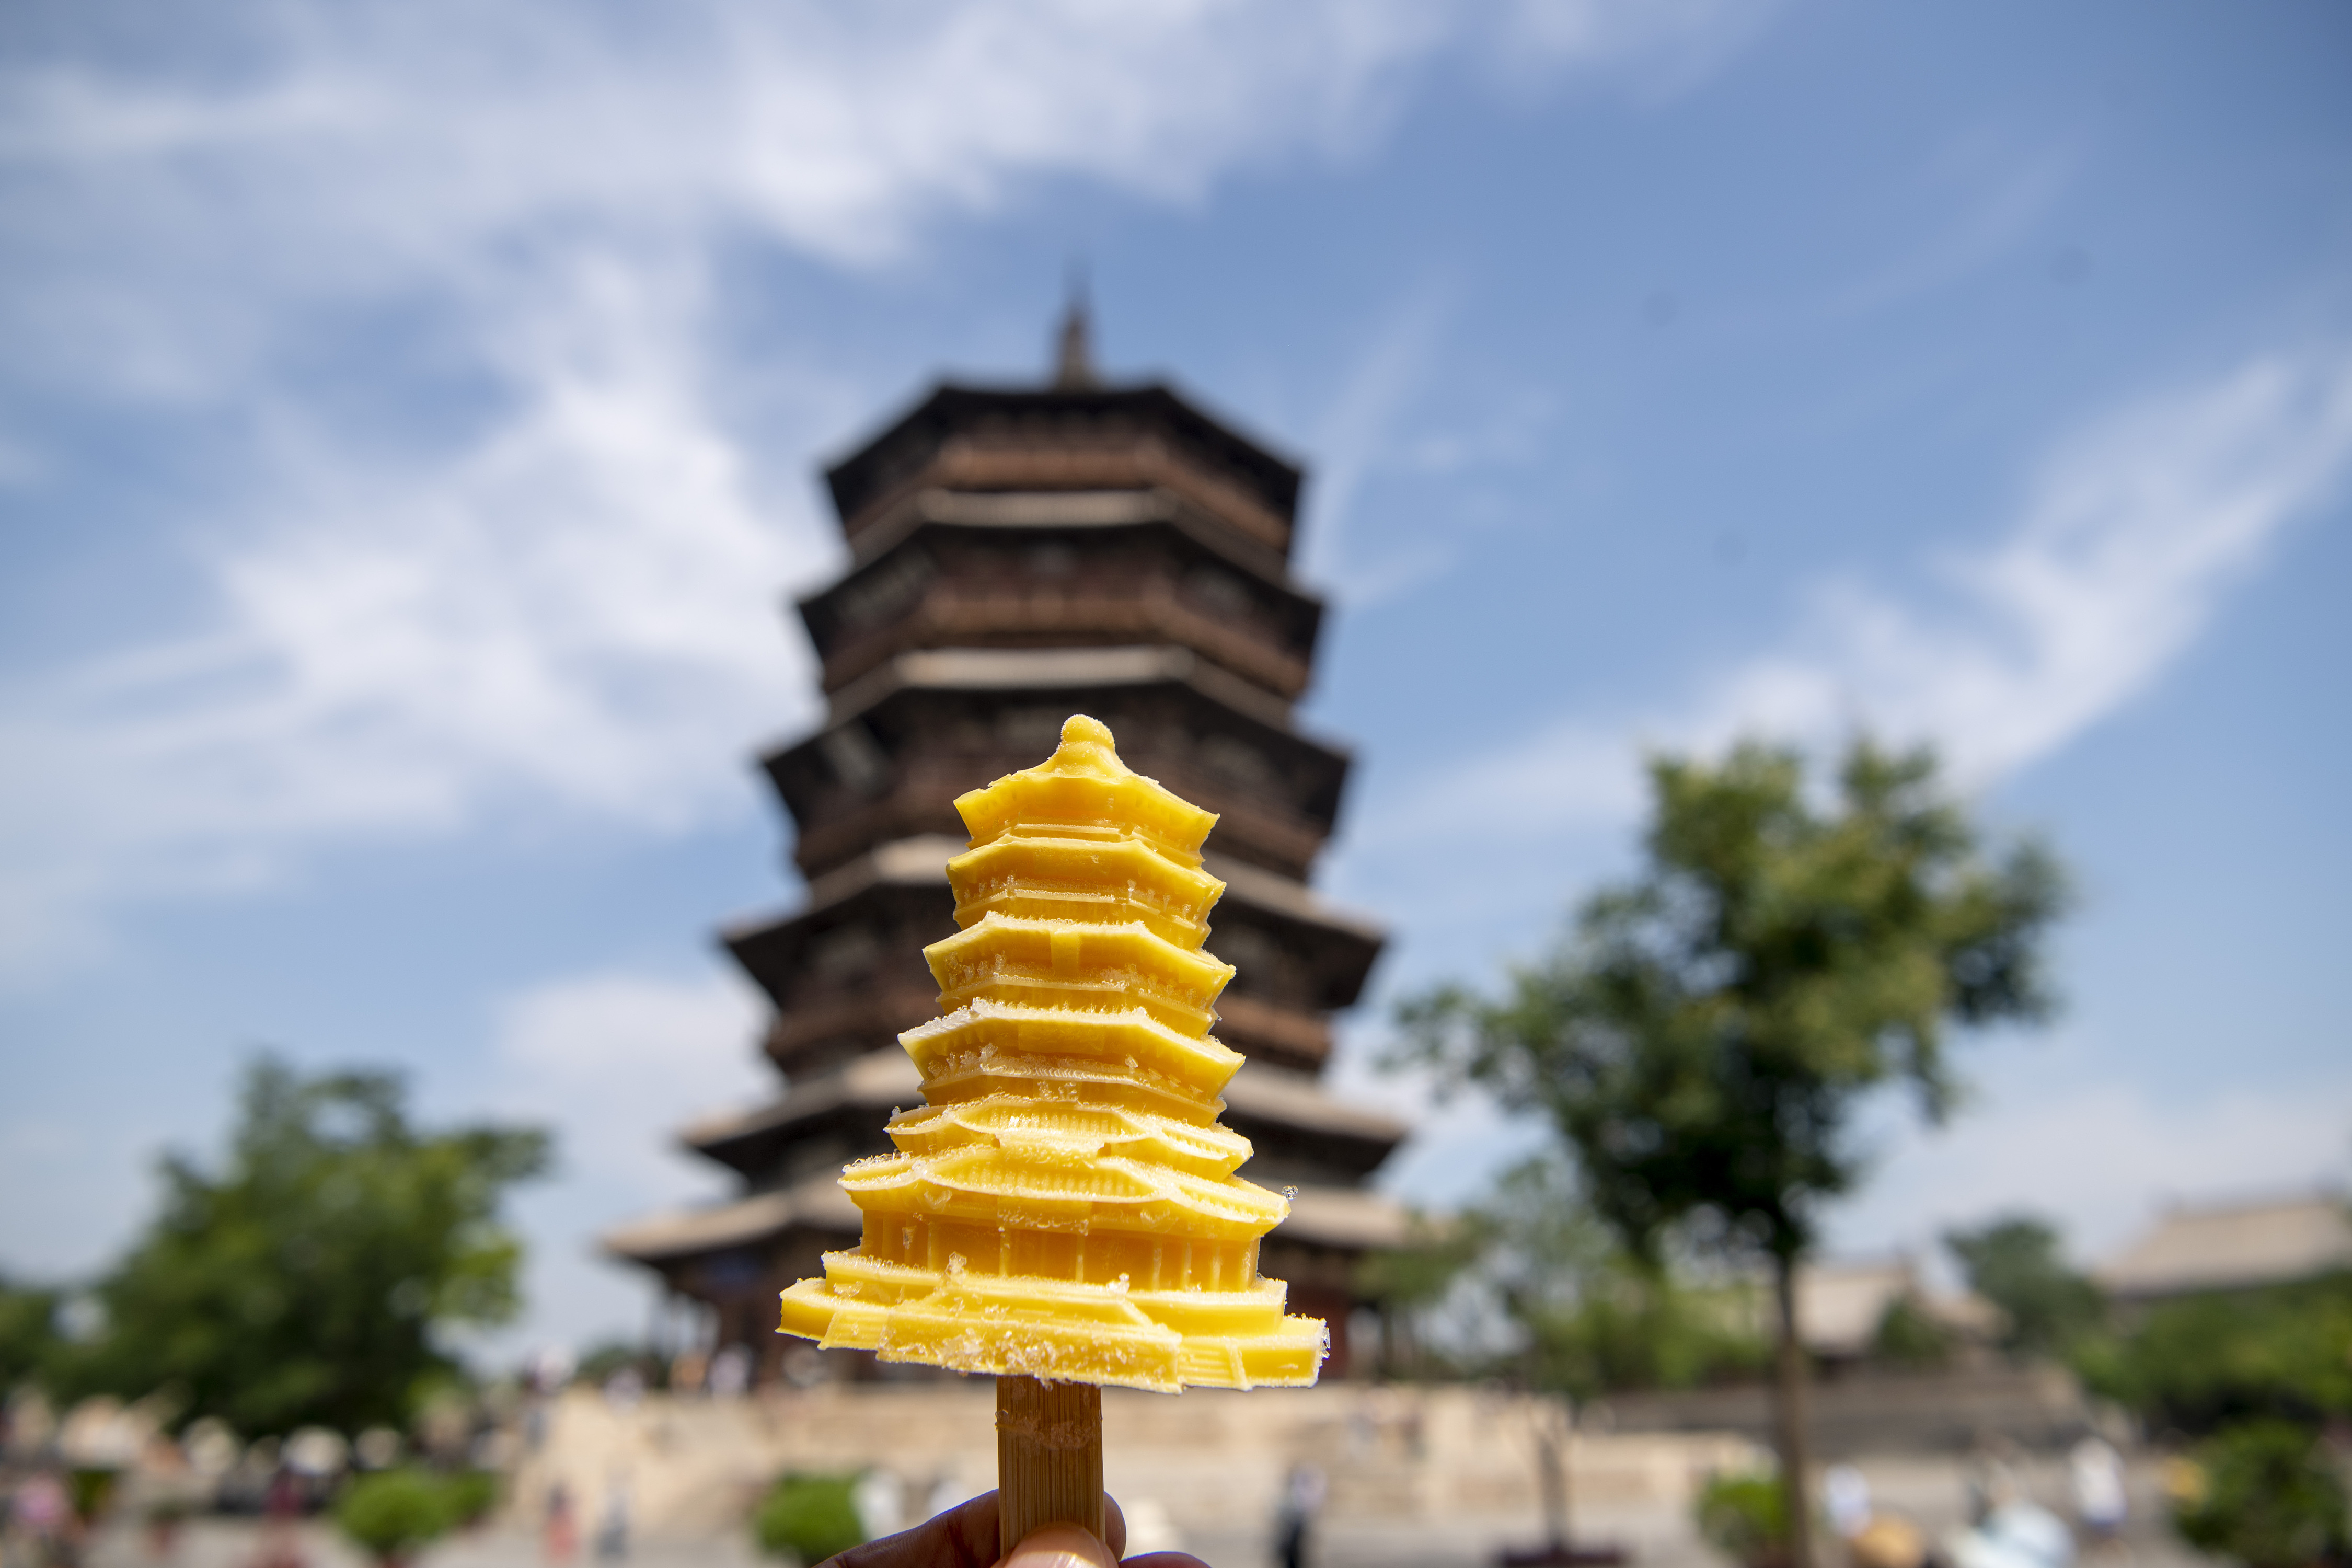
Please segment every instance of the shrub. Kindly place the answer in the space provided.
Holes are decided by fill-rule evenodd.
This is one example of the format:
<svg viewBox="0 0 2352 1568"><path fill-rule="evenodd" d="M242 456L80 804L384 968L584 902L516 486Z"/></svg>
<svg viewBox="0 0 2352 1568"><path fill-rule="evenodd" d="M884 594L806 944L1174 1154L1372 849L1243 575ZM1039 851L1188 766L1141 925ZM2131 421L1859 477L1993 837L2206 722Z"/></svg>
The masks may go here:
<svg viewBox="0 0 2352 1568"><path fill-rule="evenodd" d="M1788 1531L1784 1500L1778 1477L1768 1472L1738 1476L1716 1475L1703 1486L1696 1504L1696 1519L1702 1536L1717 1550L1748 1568L1786 1563L1788 1549Z"/></svg>
<svg viewBox="0 0 2352 1568"><path fill-rule="evenodd" d="M454 1526L468 1528L481 1521L496 1506L499 1496L499 1478L494 1472L468 1469L449 1475L444 1483Z"/></svg>
<svg viewBox="0 0 2352 1568"><path fill-rule="evenodd" d="M2198 1456L2204 1478L2202 1495L2185 1500L2176 1511L2175 1523L2183 1539L2204 1551L2235 1559L2250 1568L2305 1568L2346 1546L2347 1490L2309 1429L2287 1421L2263 1418L2226 1428L2201 1447Z"/></svg>
<svg viewBox="0 0 2352 1568"><path fill-rule="evenodd" d="M429 1473L414 1469L397 1469L360 1476L343 1494L333 1510L336 1523L352 1541L383 1564L397 1564L449 1530L458 1521L450 1486Z"/></svg>
<svg viewBox="0 0 2352 1568"><path fill-rule="evenodd" d="M816 1563L864 1542L866 1538L854 1501L855 1475L789 1473L781 1478L760 1506L754 1519L754 1533L761 1549L772 1556L796 1556L804 1564Z"/></svg>

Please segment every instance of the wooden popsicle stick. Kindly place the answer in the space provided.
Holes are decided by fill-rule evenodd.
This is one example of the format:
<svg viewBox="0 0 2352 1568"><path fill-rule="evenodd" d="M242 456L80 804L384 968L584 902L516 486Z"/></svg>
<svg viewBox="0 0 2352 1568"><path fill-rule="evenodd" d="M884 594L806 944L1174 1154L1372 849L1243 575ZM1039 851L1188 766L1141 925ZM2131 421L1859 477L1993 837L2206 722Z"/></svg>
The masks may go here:
<svg viewBox="0 0 2352 1568"><path fill-rule="evenodd" d="M996 1383L999 1471L1000 1556L1008 1555L1028 1533L1047 1523L1073 1522L1102 1540L1106 1536L1100 1389L1088 1384L1046 1381L1029 1376L1003 1375Z"/></svg>

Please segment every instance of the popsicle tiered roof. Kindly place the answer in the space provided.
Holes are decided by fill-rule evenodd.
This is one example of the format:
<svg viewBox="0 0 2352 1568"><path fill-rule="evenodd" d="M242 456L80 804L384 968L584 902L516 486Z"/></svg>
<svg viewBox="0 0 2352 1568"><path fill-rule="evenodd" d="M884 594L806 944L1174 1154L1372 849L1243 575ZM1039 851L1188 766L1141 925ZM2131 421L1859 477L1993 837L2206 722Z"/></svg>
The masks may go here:
<svg viewBox="0 0 2352 1568"><path fill-rule="evenodd" d="M1080 715L1067 721L1052 758L957 800L972 845L947 866L960 932L926 949L943 1015L899 1037L921 1074L926 1105L893 1115L887 1129L897 1152L849 1165L840 1183L864 1217L860 1247L825 1255L824 1278L799 1281L782 1295L782 1331L897 1360L975 1372L1158 1389L1312 1384L1328 1343L1321 1320L1286 1315L1284 1284L1257 1274L1259 1242L1288 1212L1285 1199L1234 1174L1252 1152L1247 1140L1217 1123L1220 1091L1244 1059L1209 1036L1214 1001L1234 971L1202 950L1222 883L1201 869L1201 845L1217 818L1125 766L1105 725Z"/></svg>

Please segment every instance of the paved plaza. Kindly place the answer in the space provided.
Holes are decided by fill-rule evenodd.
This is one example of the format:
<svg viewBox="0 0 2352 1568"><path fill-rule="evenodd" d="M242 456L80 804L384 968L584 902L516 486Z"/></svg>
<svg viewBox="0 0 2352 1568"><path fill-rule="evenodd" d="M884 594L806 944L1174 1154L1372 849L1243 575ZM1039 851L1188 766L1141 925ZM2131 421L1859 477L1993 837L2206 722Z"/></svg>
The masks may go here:
<svg viewBox="0 0 2352 1568"><path fill-rule="evenodd" d="M1533 1543L1540 1534L1540 1521L1527 1511L1475 1511L1435 1520L1352 1519L1335 1510L1323 1521L1313 1559L1318 1568L1484 1568L1505 1545ZM112 1528L93 1543L89 1568L254 1568L262 1556L263 1531L252 1521L198 1521L184 1531L168 1559L156 1557L135 1529ZM1578 1516L1578 1539L1629 1546L1636 1568L1729 1568L1694 1534L1685 1510L1654 1506L1589 1508ZM1877 1507L1907 1515L1935 1538L1960 1527L1965 1493L1965 1468L1958 1458L1906 1456L1860 1460ZM2084 1568L2208 1568L2207 1562L2179 1546L2162 1527L2150 1465L2134 1466L2134 1524L2119 1547ZM625 1568L768 1568L740 1529L691 1536L646 1536L632 1542ZM446 1542L423 1555L411 1568L547 1568L536 1533L509 1522ZM1268 1523L1264 1518L1194 1519L1178 1521L1181 1544L1217 1568L1272 1568ZM305 1525L298 1538L305 1568L369 1568L364 1560L322 1524ZM2025 1463L2020 1476L2034 1499L2063 1514L2065 1500L2063 1467L2053 1460ZM594 1557L583 1553L574 1568L603 1568Z"/></svg>

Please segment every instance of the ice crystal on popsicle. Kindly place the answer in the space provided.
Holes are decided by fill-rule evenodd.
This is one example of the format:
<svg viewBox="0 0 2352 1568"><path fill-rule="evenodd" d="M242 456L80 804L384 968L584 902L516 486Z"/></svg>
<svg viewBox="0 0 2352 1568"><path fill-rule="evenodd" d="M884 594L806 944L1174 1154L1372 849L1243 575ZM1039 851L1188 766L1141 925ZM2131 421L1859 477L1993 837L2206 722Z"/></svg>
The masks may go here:
<svg viewBox="0 0 2352 1568"><path fill-rule="evenodd" d="M957 799L971 846L947 865L960 932L924 950L940 988L942 1016L899 1037L922 1074L926 1105L894 1115L887 1129L897 1152L848 1165L841 1184L864 1215L860 1246L824 1256L825 1273L782 1293L782 1332L961 1371L1157 1389L1311 1384L1328 1345L1321 1320L1285 1315L1285 1285L1256 1273L1259 1242L1288 1212L1285 1199L1234 1174L1252 1152L1246 1140L1219 1124L1220 1092L1244 1058L1208 1036L1215 999L1234 971L1203 951L1207 915L1224 886L1202 868L1200 847L1217 818L1124 765L1107 726L1076 715L1049 760Z"/></svg>

